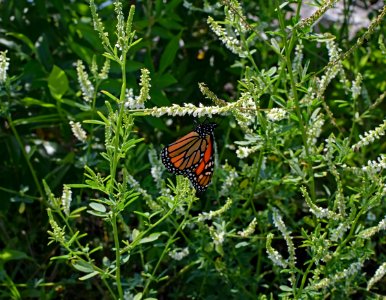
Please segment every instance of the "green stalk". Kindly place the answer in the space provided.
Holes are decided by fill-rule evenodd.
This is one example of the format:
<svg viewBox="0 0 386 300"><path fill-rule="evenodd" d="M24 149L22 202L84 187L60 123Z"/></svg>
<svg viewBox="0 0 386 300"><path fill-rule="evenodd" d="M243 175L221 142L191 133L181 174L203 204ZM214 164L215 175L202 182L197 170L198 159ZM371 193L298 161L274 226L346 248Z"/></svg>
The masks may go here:
<svg viewBox="0 0 386 300"><path fill-rule="evenodd" d="M119 161L120 132L122 125L123 115L124 109L124 105L126 86L126 54L127 54L124 50L122 53L122 58L120 59L116 56L116 61L121 65L122 79L122 84L121 88L118 118L115 128L114 153L112 161L110 165L110 175L111 177L108 189L110 194L113 194L117 169ZM113 230L114 241L116 261L115 281L116 281L119 299L123 299L123 291L121 282L120 267L120 260L121 256L117 224L117 215L113 210L113 214L111 218L111 222Z"/></svg>
<svg viewBox="0 0 386 300"><path fill-rule="evenodd" d="M25 159L32 176L41 198L44 202L45 196L43 192L43 190L38 179L38 177L29 159L23 143L13 123L12 117L9 113L7 116L8 123L14 135L23 155L24 159Z"/></svg>
<svg viewBox="0 0 386 300"><path fill-rule="evenodd" d="M120 97L120 102L119 113L117 122L116 127L116 133L114 147L114 155L110 171L111 176L111 180L109 188L109 192L112 193L114 189L114 185L116 173L117 166L119 161L118 154L119 156L120 132L122 123L124 107L124 103L126 87L126 52L122 52L122 60L120 61L122 74L122 83Z"/></svg>
<svg viewBox="0 0 386 300"><path fill-rule="evenodd" d="M113 231L114 240L116 256L116 268L115 279L117 286L119 297L119 299L123 299L123 292L120 275L120 252L119 241L117 225L117 220L115 212L114 211L111 220Z"/></svg>
<svg viewBox="0 0 386 300"><path fill-rule="evenodd" d="M260 151L258 160L256 168L256 172L254 178L251 194L248 200L248 201L242 206L245 207L250 203L252 204L252 208L256 216L256 210L253 202L253 198L256 190L258 179L259 181L259 176L261 169L263 159L264 155L263 156L264 149L261 149Z"/></svg>
<svg viewBox="0 0 386 300"><path fill-rule="evenodd" d="M301 299L301 295L306 281L308 275L314 263L313 259L309 264L307 268L302 277L301 284L296 297L294 298L297 299Z"/></svg>
<svg viewBox="0 0 386 300"><path fill-rule="evenodd" d="M155 274L159 267L161 262L166 254L168 248L173 241L176 235L181 229L183 225L185 225L187 217L189 216L189 213L191 206L190 204L186 212L184 219L179 225L178 227L173 234L168 240L162 253L153 271L151 276L147 281L145 287L143 291L143 294L146 295L147 291L152 280L153 277L154 279Z"/></svg>
<svg viewBox="0 0 386 300"><path fill-rule="evenodd" d="M116 176L116 172L119 161L120 129L121 131L124 108L124 104L126 87L126 52L122 51L122 60L116 60L120 62L122 75L122 83L120 97L120 104L118 118L116 126L114 146L114 155L112 163L110 172L111 176L111 180L109 188L110 194L112 194L114 190L115 180ZM119 299L123 299L123 293L120 275L120 257L121 259L119 241L117 225L117 217L114 211L112 216L111 221L113 229L114 241L116 256L116 271L115 278L119 295Z"/></svg>
<svg viewBox="0 0 386 300"><path fill-rule="evenodd" d="M292 63L291 58L291 53L296 41L297 36L296 31L293 31L289 42L288 42L288 36L285 30L285 26L283 16L280 9L278 9L278 16L282 31L284 35L285 59L289 76L295 104L295 109L299 122L301 133L302 138L305 150L307 159L307 169L309 180L309 184L310 194L313 201L317 200L316 199L315 188L314 175L312 167L312 162L310 156L309 148L307 144L307 140L306 127L304 123L302 113L300 107L299 98L297 92L296 81L293 75ZM297 14L298 12L301 1L299 1L298 9Z"/></svg>

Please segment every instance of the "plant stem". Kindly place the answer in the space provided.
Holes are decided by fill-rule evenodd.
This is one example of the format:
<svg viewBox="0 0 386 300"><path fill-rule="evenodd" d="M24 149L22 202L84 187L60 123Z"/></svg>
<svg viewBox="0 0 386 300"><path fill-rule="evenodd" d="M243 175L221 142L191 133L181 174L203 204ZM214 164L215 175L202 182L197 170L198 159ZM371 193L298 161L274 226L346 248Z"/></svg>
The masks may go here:
<svg viewBox="0 0 386 300"><path fill-rule="evenodd" d="M258 160L256 168L256 172L253 180L254 180L252 188L251 194L247 202L247 204L250 203L252 204L252 208L256 216L256 210L253 202L253 198L255 193L257 184L259 178L260 170L261 172L261 167L264 155L264 149L261 149L260 151Z"/></svg>
<svg viewBox="0 0 386 300"><path fill-rule="evenodd" d="M26 151L23 143L13 123L13 122L12 118L10 114L8 114L7 117L8 122L11 129L19 146L24 158L25 158L27 164L33 178L34 182L42 200L45 201L45 196L44 194L37 175L29 159L28 155Z"/></svg>
<svg viewBox="0 0 386 300"><path fill-rule="evenodd" d="M158 269L163 258L165 256L168 249L170 245L174 240L174 238L176 235L181 229L183 225L185 225L187 217L189 216L189 213L191 205L190 204L185 214L185 216L183 220L173 234L168 240L160 257L153 271L151 276L147 281L145 287L143 291L143 294L146 295L147 291L152 280L153 277L154 279L155 274Z"/></svg>
<svg viewBox="0 0 386 300"><path fill-rule="evenodd" d="M116 176L116 171L119 161L119 154L120 134L123 116L126 87L126 52L122 52L122 59L119 61L121 66L122 78L122 83L120 97L120 105L118 115L118 119L116 125L115 131L114 150L114 155L110 170L111 178L110 186L109 187L110 193L112 193L114 189L114 184Z"/></svg>
<svg viewBox="0 0 386 300"><path fill-rule="evenodd" d="M314 261L312 260L309 264L307 268L302 277L301 284L301 285L297 294L297 298L296 296L295 299L300 299L301 297L302 292L308 275L310 271L312 266L313 266Z"/></svg>
<svg viewBox="0 0 386 300"><path fill-rule="evenodd" d="M120 272L120 252L119 241L117 225L117 217L114 211L113 214L111 218L111 224L112 222L114 240L116 256L116 268L115 279L117 286L119 297L119 299L123 299L123 292L121 283Z"/></svg>
<svg viewBox="0 0 386 300"><path fill-rule="evenodd" d="M110 173L111 179L109 189L110 194L113 194L116 176L117 167L119 163L120 141L120 135L122 124L123 115L124 109L124 103L126 87L126 52L123 50L121 60L117 56L117 61L121 64L122 79L122 83L120 97L120 105L118 115L118 119L116 123L115 131L114 150L114 154L110 169ZM117 216L114 210L111 219L113 229L114 241L116 256L116 269L115 278L119 295L119 299L123 299L123 292L121 283L120 268L120 258L121 258L119 241L117 225Z"/></svg>
<svg viewBox="0 0 386 300"><path fill-rule="evenodd" d="M296 31L293 31L290 39L288 43L288 35L285 29L284 19L280 9L278 9L278 16L279 20L284 36L285 57L285 61L287 66L288 74L290 78L291 88L295 105L296 114L298 119L302 138L304 147L306 154L307 164L306 168L308 173L310 194L313 201L317 200L316 199L315 187L314 176L312 166L312 162L310 158L309 146L307 143L307 138L306 127L303 120L303 116L301 111L299 99L297 91L296 81L293 74L291 55L292 50L296 41L297 36Z"/></svg>

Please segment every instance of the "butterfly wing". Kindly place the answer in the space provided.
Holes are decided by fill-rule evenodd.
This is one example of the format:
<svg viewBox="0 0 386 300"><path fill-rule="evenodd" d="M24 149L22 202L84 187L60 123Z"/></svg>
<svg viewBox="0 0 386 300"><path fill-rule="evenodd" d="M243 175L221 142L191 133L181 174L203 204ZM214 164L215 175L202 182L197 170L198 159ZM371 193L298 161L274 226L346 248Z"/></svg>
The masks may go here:
<svg viewBox="0 0 386 300"><path fill-rule="evenodd" d="M198 165L202 157L202 153L207 147L206 141L201 138L197 132L192 131L175 142L166 147L162 150L161 155L162 161L168 171L173 172L171 173L187 176L189 169L194 168Z"/></svg>
<svg viewBox="0 0 386 300"><path fill-rule="evenodd" d="M189 178L195 189L200 192L204 191L210 183L213 174L214 166L214 161L213 157L214 153L213 141L214 143L213 130L216 124L201 124L193 131L182 137L162 150L161 155L162 161L168 171L178 175L182 175Z"/></svg>
<svg viewBox="0 0 386 300"><path fill-rule="evenodd" d="M214 153L213 140L213 136L209 135L206 137L207 143L207 147L203 154L202 158L198 166L194 170L190 170L188 177L192 183L195 189L199 192L205 191L210 182L213 175L214 167Z"/></svg>

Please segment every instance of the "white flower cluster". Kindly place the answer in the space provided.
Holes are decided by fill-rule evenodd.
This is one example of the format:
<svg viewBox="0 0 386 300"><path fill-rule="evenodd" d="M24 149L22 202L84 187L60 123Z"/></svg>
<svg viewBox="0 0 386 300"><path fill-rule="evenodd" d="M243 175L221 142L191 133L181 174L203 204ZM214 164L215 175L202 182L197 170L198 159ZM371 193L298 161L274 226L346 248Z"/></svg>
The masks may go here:
<svg viewBox="0 0 386 300"><path fill-rule="evenodd" d="M352 96L354 100L357 99L361 92L362 75L359 72L355 80L355 81L352 82L351 93L352 91Z"/></svg>
<svg viewBox="0 0 386 300"><path fill-rule="evenodd" d="M239 146L237 150L236 149L236 154L238 158L242 159L247 157L251 154L255 152L259 149L260 149L260 145L255 145L257 146L249 147Z"/></svg>
<svg viewBox="0 0 386 300"><path fill-rule="evenodd" d="M137 103L136 108L143 108L145 107L144 104L146 100L150 99L150 96L149 91L151 86L150 81L150 76L149 78L150 73L148 69L143 68L142 70L141 68L141 74L140 81L139 85L141 86L140 93L138 97L136 97L136 101Z"/></svg>
<svg viewBox="0 0 386 300"><path fill-rule="evenodd" d="M189 251L188 247L186 247L182 249L174 249L167 254L173 259L179 261L183 259L185 257L189 255Z"/></svg>
<svg viewBox="0 0 386 300"><path fill-rule="evenodd" d="M245 21L246 17L244 16L242 8L240 4L237 0L230 0L229 2L227 1L223 1L226 6L229 6L229 9L226 10L226 19L229 23L233 24L238 27L241 32L246 32L248 24L247 25Z"/></svg>
<svg viewBox="0 0 386 300"><path fill-rule="evenodd" d="M69 123L71 127L71 129L74 135L78 140L82 142L86 142L87 136L86 132L85 132L81 126L80 122L76 122L70 121Z"/></svg>
<svg viewBox="0 0 386 300"><path fill-rule="evenodd" d="M266 113L267 119L271 121L272 122L277 122L282 120L286 118L287 115L287 111L281 108L272 108L271 110Z"/></svg>
<svg viewBox="0 0 386 300"><path fill-rule="evenodd" d="M360 262L356 262L351 264L348 268L343 270L344 271L339 272L332 276L321 280L315 284L311 285L306 289L314 290L323 289L333 285L337 282L350 276L357 274L361 269L364 263Z"/></svg>
<svg viewBox="0 0 386 300"><path fill-rule="evenodd" d="M57 242L62 243L66 242L65 233L64 228L61 228L56 222L53 217L49 217L49 222L53 231L48 231L48 233L51 237L51 239Z"/></svg>
<svg viewBox="0 0 386 300"><path fill-rule="evenodd" d="M61 200L63 211L67 216L69 215L71 202L72 200L72 192L70 188L66 185L63 186L63 191L62 195Z"/></svg>
<svg viewBox="0 0 386 300"><path fill-rule="evenodd" d="M298 71L296 72L301 72L301 68L303 60L304 55L303 53L304 45L302 44L302 40L298 40L300 41L297 45L296 44L294 57L292 65L293 70Z"/></svg>
<svg viewBox="0 0 386 300"><path fill-rule="evenodd" d="M342 239L342 238L344 234L350 227L350 225L346 223L340 223L338 227L333 229L331 235L331 241L337 242L338 240Z"/></svg>
<svg viewBox="0 0 386 300"><path fill-rule="evenodd" d="M215 106L206 107L199 103L199 107L189 103L185 103L183 107L176 104L174 104L170 107L162 107L150 109L149 111L152 116L159 117L165 115L174 116L178 116L191 115L198 118L206 116L211 117L216 114L226 114L227 112L225 109Z"/></svg>
<svg viewBox="0 0 386 300"><path fill-rule="evenodd" d="M224 205L224 206L219 209L215 211L205 212L199 214L197 220L199 222L201 222L205 220L211 220L215 217L217 217L221 215L228 210L229 210L232 204L232 201L229 197Z"/></svg>
<svg viewBox="0 0 386 300"><path fill-rule="evenodd" d="M214 226L209 227L209 232L212 238L213 242L216 246L221 246L223 243L225 239L226 232L225 227L225 222L221 223L222 224L214 223L214 224L216 228L212 227Z"/></svg>
<svg viewBox="0 0 386 300"><path fill-rule="evenodd" d="M198 107L190 103L185 103L181 106L176 104L168 107L157 107L149 109L144 109L143 112L149 114L153 116L158 117L165 115L174 116L180 116L191 115L198 118L206 116L211 117L214 115L227 115L232 113L241 127L251 125L255 119L256 105L252 98L247 95L249 94L244 94L236 102L228 103L223 106L205 106L200 103Z"/></svg>
<svg viewBox="0 0 386 300"><path fill-rule="evenodd" d="M107 57L99 74L98 71L98 67L96 59L96 56L93 56L92 62L90 70L91 70L91 73L95 79L102 80L107 79L110 68L110 61Z"/></svg>
<svg viewBox="0 0 386 300"><path fill-rule="evenodd" d="M116 32L118 38L115 46L121 51L125 49L126 47L126 37L125 24L124 17L122 9L122 4L119 0L114 2L115 7L115 11L117 18Z"/></svg>
<svg viewBox="0 0 386 300"><path fill-rule="evenodd" d="M99 72L98 76L101 80L106 79L108 78L108 74L110 69L110 60L108 59L106 59L104 64L102 68L100 74Z"/></svg>
<svg viewBox="0 0 386 300"><path fill-rule="evenodd" d="M231 189L234 185L235 181L239 176L236 170L228 165L226 164L221 168L228 172L227 176L224 181L221 188L220 193L219 191L220 196L224 196L228 195Z"/></svg>
<svg viewBox="0 0 386 300"><path fill-rule="evenodd" d="M287 268L288 264L287 262L277 250L273 249L271 245L274 235L271 233L267 234L266 249L268 256L272 261L275 265L285 268Z"/></svg>
<svg viewBox="0 0 386 300"><path fill-rule="evenodd" d="M319 207L313 203L305 187L304 186L300 188L304 198L305 198L306 202L310 208L311 213L313 213L317 218L322 219L324 218L336 220L340 220L341 216L334 212L329 210L329 209Z"/></svg>
<svg viewBox="0 0 386 300"><path fill-rule="evenodd" d="M379 267L376 271L374 275L370 280L368 283L367 288L367 290L370 290L374 284L381 280L386 273L386 262L379 266Z"/></svg>
<svg viewBox="0 0 386 300"><path fill-rule="evenodd" d="M0 51L0 84L5 82L7 77L7 73L9 66L9 61L10 59L6 56L7 52L8 51Z"/></svg>
<svg viewBox="0 0 386 300"><path fill-rule="evenodd" d="M165 169L160 160L158 156L157 152L154 148L150 148L149 151L148 155L150 164L152 166L151 169L151 174L158 188L161 188L162 178L162 174L164 169Z"/></svg>
<svg viewBox="0 0 386 300"><path fill-rule="evenodd" d="M367 132L364 133L364 136L361 135L360 134L358 143L354 144L352 147L353 150L357 150L361 148L363 146L368 145L376 140L380 139L380 137L385 135L386 123L386 118L383 123L373 130L371 130Z"/></svg>
<svg viewBox="0 0 386 300"><path fill-rule="evenodd" d="M386 156L383 154L382 154L377 158L376 162L374 159L373 161L369 160L367 164L367 166L363 166L362 169L362 170L367 172L371 174L377 174L382 170L386 168Z"/></svg>
<svg viewBox="0 0 386 300"><path fill-rule="evenodd" d="M82 91L83 97L86 102L89 102L93 100L94 94L95 89L89 78L82 61L78 59L76 69L77 71L78 81Z"/></svg>
<svg viewBox="0 0 386 300"><path fill-rule="evenodd" d="M324 121L324 116L321 112L319 114L320 108L319 108L314 111L309 121L309 126L307 130L307 141L308 145L316 145L317 141L317 139L320 135L322 131L322 127L323 127L325 120Z"/></svg>
<svg viewBox="0 0 386 300"><path fill-rule="evenodd" d="M319 79L317 79L317 84L318 88L316 97L320 99L323 95L327 87L331 81L331 80L335 78L337 74L343 69L341 61L336 63L332 67L328 68L325 74ZM341 50L337 47L333 40L327 40L326 42L326 46L328 50L329 60L330 62L337 61L339 57L339 54Z"/></svg>
<svg viewBox="0 0 386 300"><path fill-rule="evenodd" d="M274 208L272 209L273 213L273 222L274 224L282 234L283 237L286 242L287 246L288 254L289 252L288 262L292 270L295 268L296 259L295 248L293 241L292 242L291 232L287 230L287 229L283 221L278 209ZM296 280L295 275L291 270L291 274L290 281L292 285L294 285Z"/></svg>
<svg viewBox="0 0 386 300"><path fill-rule="evenodd" d="M108 38L108 32L104 32L104 28L103 24L96 11L97 8L96 7L94 0L90 0L90 7L93 21L94 29L98 32L103 45L106 50L110 50L111 48L110 42Z"/></svg>
<svg viewBox="0 0 386 300"><path fill-rule="evenodd" d="M233 103L238 109L233 111L233 114L239 126L246 132L251 132L251 129L248 127L251 125L255 122L256 118L256 111L257 109L256 104L252 96L249 92L243 92L240 97L235 104Z"/></svg>
<svg viewBox="0 0 386 300"><path fill-rule="evenodd" d="M238 234L242 237L248 237L252 235L254 233L257 222L256 218L254 218L250 223L247 228L242 231L238 231Z"/></svg>
<svg viewBox="0 0 386 300"><path fill-rule="evenodd" d="M239 40L234 37L230 36L229 35L223 27L216 21L211 17L209 16L207 20L207 22L209 25L211 29L218 37L223 44L232 52L242 57L244 56L242 48L241 49Z"/></svg>
<svg viewBox="0 0 386 300"><path fill-rule="evenodd" d="M368 228L364 230L359 233L359 236L366 239L370 238L374 235L382 230L385 230L386 228L386 216L377 224L379 225Z"/></svg>
<svg viewBox="0 0 386 300"><path fill-rule="evenodd" d="M136 100L135 101L134 93L132 88L128 89L126 89L125 98L126 98L125 107L129 109L135 109L139 108L137 106L138 104Z"/></svg>

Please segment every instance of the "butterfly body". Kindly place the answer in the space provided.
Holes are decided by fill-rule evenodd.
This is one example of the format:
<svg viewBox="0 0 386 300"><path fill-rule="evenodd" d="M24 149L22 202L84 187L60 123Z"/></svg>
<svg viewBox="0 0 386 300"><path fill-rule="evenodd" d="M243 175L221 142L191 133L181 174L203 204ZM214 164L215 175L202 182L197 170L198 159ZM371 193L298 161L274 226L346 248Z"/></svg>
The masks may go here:
<svg viewBox="0 0 386 300"><path fill-rule="evenodd" d="M206 124L200 124L192 131L166 147L162 150L161 155L162 161L168 171L180 175L187 177L192 183L195 189L199 192L201 192L205 190L209 184L214 170L214 139L213 134L214 130L217 125L214 123L210 123Z"/></svg>

